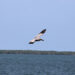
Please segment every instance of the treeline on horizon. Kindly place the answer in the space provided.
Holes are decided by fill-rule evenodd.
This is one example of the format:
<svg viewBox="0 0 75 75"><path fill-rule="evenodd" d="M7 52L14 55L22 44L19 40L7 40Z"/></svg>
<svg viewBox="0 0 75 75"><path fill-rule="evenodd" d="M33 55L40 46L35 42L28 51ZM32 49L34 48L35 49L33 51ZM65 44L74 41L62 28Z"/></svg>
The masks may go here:
<svg viewBox="0 0 75 75"><path fill-rule="evenodd" d="M75 55L75 52L67 51L44 51L32 50L0 50L0 54L37 54L50 55Z"/></svg>

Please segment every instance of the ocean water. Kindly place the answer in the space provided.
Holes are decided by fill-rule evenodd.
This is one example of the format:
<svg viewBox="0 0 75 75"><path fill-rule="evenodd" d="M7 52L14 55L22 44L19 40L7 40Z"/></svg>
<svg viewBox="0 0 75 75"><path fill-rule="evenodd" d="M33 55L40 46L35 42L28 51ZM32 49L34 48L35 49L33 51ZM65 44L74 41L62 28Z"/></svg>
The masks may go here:
<svg viewBox="0 0 75 75"><path fill-rule="evenodd" d="M39 55L25 54L0 54L0 75L75 75L75 56L73 55Z"/></svg>

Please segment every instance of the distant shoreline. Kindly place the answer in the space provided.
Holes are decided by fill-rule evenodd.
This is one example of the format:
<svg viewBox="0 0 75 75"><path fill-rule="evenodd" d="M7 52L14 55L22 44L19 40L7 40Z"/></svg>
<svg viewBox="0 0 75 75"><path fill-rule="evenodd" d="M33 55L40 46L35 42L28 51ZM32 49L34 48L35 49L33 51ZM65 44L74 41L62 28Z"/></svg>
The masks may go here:
<svg viewBox="0 0 75 75"><path fill-rule="evenodd" d="M35 54L48 55L75 55L75 52L69 51L44 51L32 50L0 50L0 54Z"/></svg>

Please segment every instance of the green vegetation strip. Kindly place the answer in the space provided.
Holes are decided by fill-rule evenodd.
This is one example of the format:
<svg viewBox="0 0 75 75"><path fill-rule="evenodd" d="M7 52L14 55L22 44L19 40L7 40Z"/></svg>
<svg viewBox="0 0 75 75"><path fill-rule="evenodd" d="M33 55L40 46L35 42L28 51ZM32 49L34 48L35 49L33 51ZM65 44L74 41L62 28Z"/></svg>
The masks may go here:
<svg viewBox="0 0 75 75"><path fill-rule="evenodd" d="M51 55L75 55L75 52L67 51L44 51L32 50L0 50L0 54L38 54Z"/></svg>

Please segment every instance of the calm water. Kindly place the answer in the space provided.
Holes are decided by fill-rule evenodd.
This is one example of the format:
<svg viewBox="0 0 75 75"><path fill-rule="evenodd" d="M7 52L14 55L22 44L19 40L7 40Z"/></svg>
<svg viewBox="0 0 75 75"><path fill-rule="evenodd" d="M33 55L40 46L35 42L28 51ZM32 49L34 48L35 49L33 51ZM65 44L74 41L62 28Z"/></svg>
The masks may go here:
<svg viewBox="0 0 75 75"><path fill-rule="evenodd" d="M31 55L25 54L0 54L0 75L75 75L75 56L69 55L33 55L29 54Z"/></svg>

